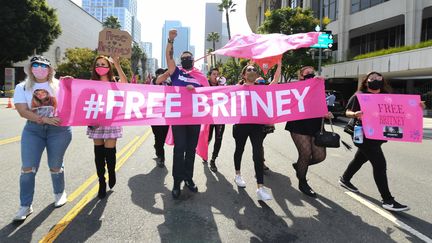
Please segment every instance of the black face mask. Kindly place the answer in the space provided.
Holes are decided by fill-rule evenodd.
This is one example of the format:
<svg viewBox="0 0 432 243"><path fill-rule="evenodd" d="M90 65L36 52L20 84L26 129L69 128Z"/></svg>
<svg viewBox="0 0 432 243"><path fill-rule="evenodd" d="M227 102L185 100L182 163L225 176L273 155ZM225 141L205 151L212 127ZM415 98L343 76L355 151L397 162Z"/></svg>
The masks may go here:
<svg viewBox="0 0 432 243"><path fill-rule="evenodd" d="M308 79L314 78L315 76L315 74L314 73L310 73L308 74L303 76L305 80Z"/></svg>
<svg viewBox="0 0 432 243"><path fill-rule="evenodd" d="M384 84L383 81L379 80L371 80L373 81L368 81L367 84L368 84L368 88L372 90L378 90L382 89Z"/></svg>
<svg viewBox="0 0 432 243"><path fill-rule="evenodd" d="M182 58L181 61L181 65L184 69L189 70L193 68L193 58L191 57L185 57L187 58Z"/></svg>

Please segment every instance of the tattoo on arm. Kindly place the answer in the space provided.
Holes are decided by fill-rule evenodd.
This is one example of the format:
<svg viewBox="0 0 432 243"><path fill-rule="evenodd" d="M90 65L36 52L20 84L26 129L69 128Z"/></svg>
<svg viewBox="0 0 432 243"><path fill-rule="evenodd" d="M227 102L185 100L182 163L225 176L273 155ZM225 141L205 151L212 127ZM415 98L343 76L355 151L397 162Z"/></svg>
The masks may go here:
<svg viewBox="0 0 432 243"><path fill-rule="evenodd" d="M169 52L170 61L171 60L173 60L173 48L172 46Z"/></svg>

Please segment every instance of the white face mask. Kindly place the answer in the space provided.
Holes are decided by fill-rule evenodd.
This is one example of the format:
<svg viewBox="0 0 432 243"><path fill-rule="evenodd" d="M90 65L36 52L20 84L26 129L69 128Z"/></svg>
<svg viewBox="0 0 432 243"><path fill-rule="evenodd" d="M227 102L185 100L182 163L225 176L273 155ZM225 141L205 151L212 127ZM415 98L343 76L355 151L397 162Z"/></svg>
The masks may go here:
<svg viewBox="0 0 432 243"><path fill-rule="evenodd" d="M46 79L48 76L49 71L48 68L36 67L38 68L32 67L32 72L34 76L38 79Z"/></svg>

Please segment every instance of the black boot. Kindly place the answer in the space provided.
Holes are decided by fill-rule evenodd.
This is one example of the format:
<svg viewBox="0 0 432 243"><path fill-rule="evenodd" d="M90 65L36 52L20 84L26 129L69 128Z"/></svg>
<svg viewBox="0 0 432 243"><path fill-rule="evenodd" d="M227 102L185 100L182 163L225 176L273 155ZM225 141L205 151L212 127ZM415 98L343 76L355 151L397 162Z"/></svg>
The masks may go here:
<svg viewBox="0 0 432 243"><path fill-rule="evenodd" d="M105 153L107 166L109 179L108 183L110 188L112 188L115 186L116 182L115 168L116 166L116 147L112 148L105 148Z"/></svg>
<svg viewBox="0 0 432 243"><path fill-rule="evenodd" d="M217 167L215 163L215 159L212 159L210 162L210 170L214 172L217 172L218 171Z"/></svg>
<svg viewBox="0 0 432 243"><path fill-rule="evenodd" d="M181 183L182 181L178 179L174 179L174 185L172 191L172 196L174 199L178 199L181 193L181 188L180 190Z"/></svg>
<svg viewBox="0 0 432 243"><path fill-rule="evenodd" d="M95 145L94 148L95 160L96 170L99 180L99 184L98 197L101 199L105 197L106 195L106 184L104 175L105 173L105 150L104 145Z"/></svg>
<svg viewBox="0 0 432 243"><path fill-rule="evenodd" d="M313 190L308 184L306 179L300 179L299 182L299 190L305 194L311 197L317 197L316 193Z"/></svg>

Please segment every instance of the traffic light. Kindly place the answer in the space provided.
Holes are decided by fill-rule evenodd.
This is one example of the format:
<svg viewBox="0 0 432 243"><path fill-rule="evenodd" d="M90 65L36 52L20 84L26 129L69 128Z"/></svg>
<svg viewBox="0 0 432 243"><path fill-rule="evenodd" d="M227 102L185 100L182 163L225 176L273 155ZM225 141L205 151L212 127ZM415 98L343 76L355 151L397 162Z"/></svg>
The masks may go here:
<svg viewBox="0 0 432 243"><path fill-rule="evenodd" d="M315 44L310 47L312 48L317 48L332 49L334 41L333 40L333 36L331 31L325 31L320 34L318 38L318 43Z"/></svg>

